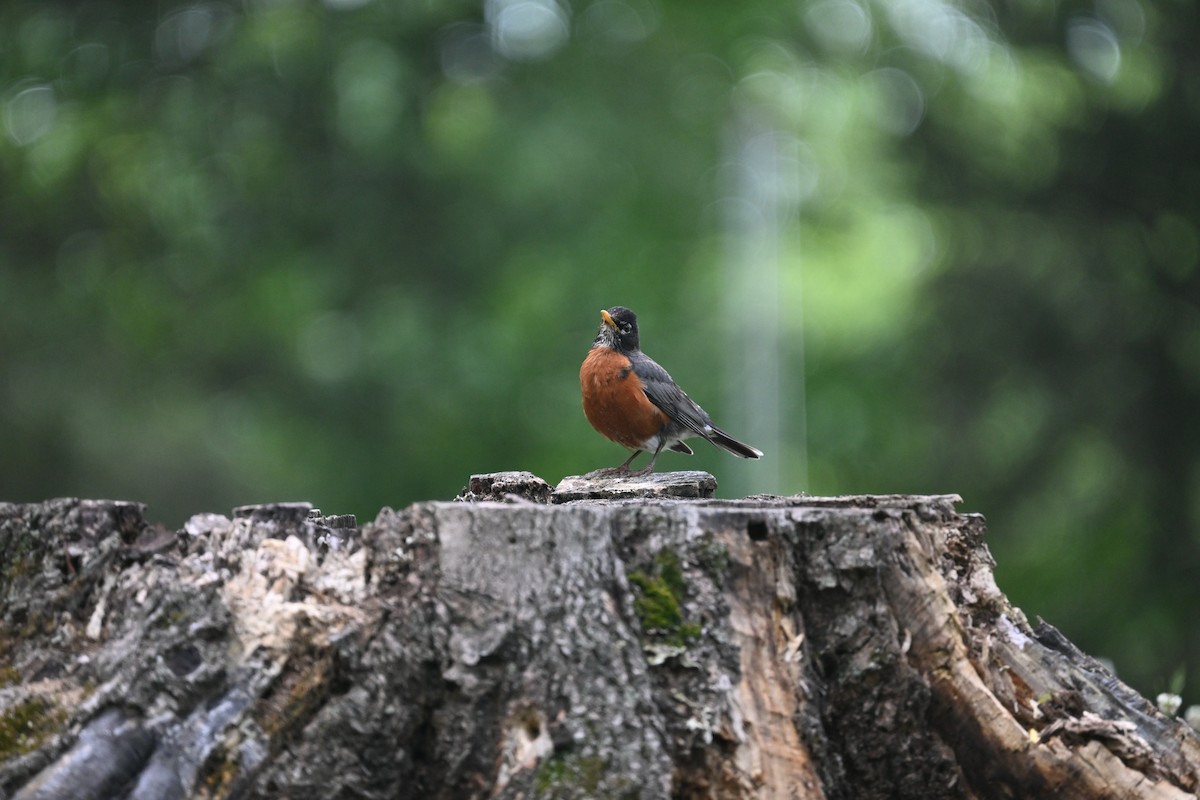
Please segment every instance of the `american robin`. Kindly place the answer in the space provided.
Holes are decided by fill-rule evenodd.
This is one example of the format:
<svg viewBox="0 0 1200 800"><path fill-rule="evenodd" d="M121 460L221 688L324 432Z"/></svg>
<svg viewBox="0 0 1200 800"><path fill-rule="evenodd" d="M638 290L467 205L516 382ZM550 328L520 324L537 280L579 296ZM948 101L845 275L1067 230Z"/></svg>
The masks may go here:
<svg viewBox="0 0 1200 800"><path fill-rule="evenodd" d="M693 452L682 440L698 436L739 457L757 459L763 455L761 451L734 439L714 425L709 415L684 392L661 366L641 351L636 315L629 309L619 306L600 311L602 323L580 371L584 411L590 423L602 435L634 452L620 467L603 471L626 472L633 460L644 450L653 454L649 464L639 472L645 474L652 472L658 456L665 448L692 456Z"/></svg>

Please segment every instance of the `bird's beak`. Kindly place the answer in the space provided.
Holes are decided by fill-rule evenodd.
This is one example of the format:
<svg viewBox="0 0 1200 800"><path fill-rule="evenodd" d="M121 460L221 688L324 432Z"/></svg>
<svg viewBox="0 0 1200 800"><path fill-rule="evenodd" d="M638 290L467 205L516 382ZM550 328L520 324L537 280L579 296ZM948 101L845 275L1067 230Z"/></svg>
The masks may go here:
<svg viewBox="0 0 1200 800"><path fill-rule="evenodd" d="M601 310L600 313L604 324L615 331L617 329L617 325L607 310Z"/></svg>

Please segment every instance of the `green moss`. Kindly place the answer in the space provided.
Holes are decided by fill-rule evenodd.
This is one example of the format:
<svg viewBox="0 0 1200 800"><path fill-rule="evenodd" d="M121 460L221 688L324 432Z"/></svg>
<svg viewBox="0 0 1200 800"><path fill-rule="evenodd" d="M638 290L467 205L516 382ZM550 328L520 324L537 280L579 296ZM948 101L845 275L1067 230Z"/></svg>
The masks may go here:
<svg viewBox="0 0 1200 800"><path fill-rule="evenodd" d="M639 572L630 573L629 580L639 589L639 595L635 600L635 610L644 630L671 630L682 624L682 613L679 601L667 583L660 577L651 577Z"/></svg>
<svg viewBox="0 0 1200 800"><path fill-rule="evenodd" d="M535 777L535 788L539 795L547 793L553 788L561 785L566 779L568 772L565 757L554 756L541 764Z"/></svg>
<svg viewBox="0 0 1200 800"><path fill-rule="evenodd" d="M49 635L53 634L57 627L55 617L41 610L34 610L29 615L25 622L17 632L17 639L22 640L32 639L44 634Z"/></svg>
<svg viewBox="0 0 1200 800"><path fill-rule="evenodd" d="M0 581L6 584L36 573L40 565L38 560L35 556L35 540L26 534L8 542L0 560L3 565L0 569Z"/></svg>
<svg viewBox="0 0 1200 800"><path fill-rule="evenodd" d="M606 765L604 759L594 756L587 757L568 753L562 755L556 754L541 764L535 777L535 788L538 795L553 797L561 793L566 796L578 796L580 791L588 795L594 795L598 790L604 775Z"/></svg>
<svg viewBox="0 0 1200 800"><path fill-rule="evenodd" d="M685 584L679 556L671 551L662 551L656 557L656 564L658 568L658 574L678 603L682 602L685 595Z"/></svg>
<svg viewBox="0 0 1200 800"><path fill-rule="evenodd" d="M21 681L21 677L19 672L11 666L0 667L0 689L12 685L18 685Z"/></svg>
<svg viewBox="0 0 1200 800"><path fill-rule="evenodd" d="M28 753L37 750L49 735L59 728L67 715L50 702L42 699L30 699L16 705L0 716L0 761Z"/></svg>
<svg viewBox="0 0 1200 800"><path fill-rule="evenodd" d="M673 551L662 551L654 559L654 574L649 575L641 571L635 571L628 576L629 581L638 589L638 595L634 600L635 610L644 632L668 644L683 646L699 638L702 630L700 625L685 621L682 606L687 591L680 559Z"/></svg>
<svg viewBox="0 0 1200 800"><path fill-rule="evenodd" d="M0 580L5 584L13 583L20 579L25 578L36 573L39 567L39 562L34 557L22 555L10 561L0 572Z"/></svg>
<svg viewBox="0 0 1200 800"><path fill-rule="evenodd" d="M187 613L185 609L172 605L171 607L163 610L159 613L155 622L155 627L162 629L166 629L181 622L187 618Z"/></svg>

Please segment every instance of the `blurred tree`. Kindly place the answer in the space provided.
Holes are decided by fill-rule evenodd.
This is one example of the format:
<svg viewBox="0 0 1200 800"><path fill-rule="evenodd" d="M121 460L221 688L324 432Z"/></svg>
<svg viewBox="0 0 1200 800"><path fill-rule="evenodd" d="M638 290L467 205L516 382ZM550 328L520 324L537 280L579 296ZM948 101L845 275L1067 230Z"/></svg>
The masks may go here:
<svg viewBox="0 0 1200 800"><path fill-rule="evenodd" d="M379 0L254 0L173 4L7 3L0 10L0 444L0 497L29 500L64 494L144 498L171 525L193 511L300 496L338 513L451 496L472 472L525 467L552 479L622 459L582 419L575 373L604 307L620 302L639 310L646 345L729 430L764 436L771 470L701 449L690 463L668 454L662 467L694 466L718 473L726 491L957 491L989 517L1005 591L1151 691L1182 662L1200 687L1200 635L1190 623L1200 562L1198 209L1192 139L1200 112L1196 11L1188 3L1111 0L1082 3L815 0L716 7L647 0L500 0L432 4ZM716 341L723 365L704 368Z"/></svg>
<svg viewBox="0 0 1200 800"><path fill-rule="evenodd" d="M1162 691L1176 665L1187 664L1195 687L1200 679L1200 632L1191 621L1200 582L1200 328L1200 194L1194 135L1200 128L1200 19L1192 4L1129 2L1064 5L1052 14L1034 4L998 4L998 24L1012 43L1014 64L1032 79L1019 97L1043 111L1039 121L994 126L991 137L967 136L982 129L967 116L933 117L912 142L922 164L921 193L937 210L949 266L929 286L931 303L917 334L932 411L945 422L938 434L942 468L968 496L987 496L991 523L1006 534L995 543L1001 580L1041 615L1065 620L1084 649L1110 654L1120 669L1149 690Z"/></svg>

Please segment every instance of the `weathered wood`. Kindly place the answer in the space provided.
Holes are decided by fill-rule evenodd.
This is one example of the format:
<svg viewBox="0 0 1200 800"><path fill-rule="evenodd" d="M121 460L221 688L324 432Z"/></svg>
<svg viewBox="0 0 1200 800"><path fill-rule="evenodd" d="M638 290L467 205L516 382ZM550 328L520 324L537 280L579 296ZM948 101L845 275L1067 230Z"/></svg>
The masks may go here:
<svg viewBox="0 0 1200 800"><path fill-rule="evenodd" d="M549 484L539 477L527 471L512 471L497 473L472 475L467 486L456 499L466 501L492 500L505 501L524 500L532 502L549 502L552 489Z"/></svg>
<svg viewBox="0 0 1200 800"><path fill-rule="evenodd" d="M603 474L604 470L582 476L569 476L562 479L552 494L552 502L563 503L582 500L622 499L711 498L717 485L715 477L704 471L686 471L640 475L636 472L624 474Z"/></svg>
<svg viewBox="0 0 1200 800"><path fill-rule="evenodd" d="M735 501L642 497L589 499L613 488L607 479L570 488L584 497L560 505L535 475L473 477L460 502L419 504L399 512L387 509L360 530L299 503L246 507L232 515L200 514L174 534L146 525L138 504L64 500L0 508L0 799L91 797L556 798L1183 798L1200 788L1200 740L1182 722L1167 718L1043 622L1031 627L995 585L981 517L957 513L954 497L755 498ZM668 474L651 480L650 493L681 480Z"/></svg>

